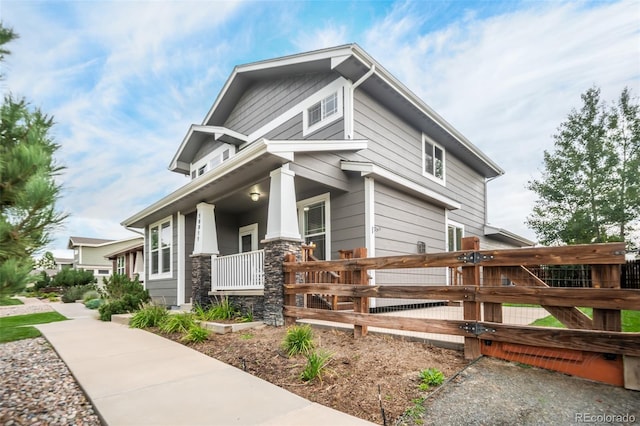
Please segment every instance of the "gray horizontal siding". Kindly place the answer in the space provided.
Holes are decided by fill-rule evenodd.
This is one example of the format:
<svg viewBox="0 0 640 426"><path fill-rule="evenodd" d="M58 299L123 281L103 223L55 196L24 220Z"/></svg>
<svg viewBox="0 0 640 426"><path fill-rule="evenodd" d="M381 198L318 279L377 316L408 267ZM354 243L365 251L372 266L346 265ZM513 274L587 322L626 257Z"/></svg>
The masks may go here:
<svg viewBox="0 0 640 426"><path fill-rule="evenodd" d="M206 156L212 152L224 143L217 141L213 140L213 138L210 138L203 142L198 151L190 162L194 163L198 161Z"/></svg>
<svg viewBox="0 0 640 426"><path fill-rule="evenodd" d="M249 134L280 115L293 106L337 78L338 74L331 73L322 73L304 74L278 79L258 81L249 86L226 121L224 126L244 134Z"/></svg>
<svg viewBox="0 0 640 426"><path fill-rule="evenodd" d="M145 285L148 290L150 295L155 303L166 305L175 305L177 302L177 285L178 249L177 226L176 215L172 215L172 277L165 279L152 279L150 271L150 244L151 240L150 235L150 228L148 225L145 229Z"/></svg>
<svg viewBox="0 0 640 426"><path fill-rule="evenodd" d="M417 241L425 241L428 252L441 252L445 246L445 220L443 208L438 207L377 182L375 182L375 224L378 228L375 234L376 242L376 256L383 256L409 254L417 254Z"/></svg>
<svg viewBox="0 0 640 426"><path fill-rule="evenodd" d="M354 178L352 182L353 189L348 193L335 196L331 198L331 225L332 259L339 259L338 250L347 250L365 246L365 212L364 187L362 178Z"/></svg>

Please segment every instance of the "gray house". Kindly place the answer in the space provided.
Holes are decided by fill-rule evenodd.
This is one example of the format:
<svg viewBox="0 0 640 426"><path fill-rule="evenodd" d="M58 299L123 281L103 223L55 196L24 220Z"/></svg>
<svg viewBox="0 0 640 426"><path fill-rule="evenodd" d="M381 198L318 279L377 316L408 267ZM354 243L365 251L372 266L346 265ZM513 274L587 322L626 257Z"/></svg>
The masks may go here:
<svg viewBox="0 0 640 426"><path fill-rule="evenodd" d="M321 259L336 259L340 250L367 247L369 256L381 256L457 250L463 236L479 236L483 248L516 247L534 244L508 231L486 225L486 181L502 175L504 171L357 45L352 44L238 66L233 71L201 125L191 125L171 161L169 170L189 177L189 183L122 222L124 226L145 229L145 282L154 300L174 306L189 302L193 294L192 283L205 282L212 292L260 294L264 285L264 247L275 241L302 241L316 244L315 256ZM193 268L195 257L211 258L211 276L201 277Z"/></svg>

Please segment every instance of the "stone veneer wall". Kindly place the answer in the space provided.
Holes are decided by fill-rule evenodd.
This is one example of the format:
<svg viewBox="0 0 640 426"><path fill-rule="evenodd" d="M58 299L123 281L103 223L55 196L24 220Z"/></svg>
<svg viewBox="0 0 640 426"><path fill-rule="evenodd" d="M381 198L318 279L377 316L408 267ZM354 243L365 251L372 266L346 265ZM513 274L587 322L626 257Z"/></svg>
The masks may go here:
<svg viewBox="0 0 640 426"><path fill-rule="evenodd" d="M208 306L211 302L211 297L207 294L211 289L211 255L206 255L191 255L192 265L192 301L193 305L198 304L202 306Z"/></svg>
<svg viewBox="0 0 640 426"><path fill-rule="evenodd" d="M253 316L254 320L259 321L264 319L264 296L237 296L233 295L229 297L229 301L234 307L238 308L242 316L247 316L250 312Z"/></svg>
<svg viewBox="0 0 640 426"><path fill-rule="evenodd" d="M283 308L284 302L284 274L282 268L282 264L287 253L294 253L299 261L301 257L301 241L283 240L264 241L265 258L264 281L264 314L263 319L266 324L274 326L284 326Z"/></svg>

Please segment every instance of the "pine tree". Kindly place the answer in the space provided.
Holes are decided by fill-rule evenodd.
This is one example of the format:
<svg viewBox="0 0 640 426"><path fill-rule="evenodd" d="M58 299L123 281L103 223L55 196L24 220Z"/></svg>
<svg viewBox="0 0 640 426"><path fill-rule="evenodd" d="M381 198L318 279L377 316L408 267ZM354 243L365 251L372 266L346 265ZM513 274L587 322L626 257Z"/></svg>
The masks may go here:
<svg viewBox="0 0 640 426"><path fill-rule="evenodd" d="M544 151L544 171L541 179L530 181L528 187L538 195L538 199L527 221L543 244L572 244L617 241L625 241L629 225L640 218L638 194L639 180L638 140L640 136L640 118L638 104L631 104L631 97L628 89L624 89L617 107L607 109L601 100L599 88L591 88L582 95L583 107L579 110L572 110L554 137L554 152Z"/></svg>
<svg viewBox="0 0 640 426"><path fill-rule="evenodd" d="M56 211L55 204L60 195L61 187L54 179L62 168L55 163L54 155L59 146L53 142L50 132L54 121L38 109L31 109L25 99L16 99L10 94L6 94L0 111L0 295L8 295L20 291L28 281L28 275L34 265L31 257L35 251L49 243L52 230L64 220L66 216ZM10 52L3 45L17 37L12 30L0 25L0 59Z"/></svg>

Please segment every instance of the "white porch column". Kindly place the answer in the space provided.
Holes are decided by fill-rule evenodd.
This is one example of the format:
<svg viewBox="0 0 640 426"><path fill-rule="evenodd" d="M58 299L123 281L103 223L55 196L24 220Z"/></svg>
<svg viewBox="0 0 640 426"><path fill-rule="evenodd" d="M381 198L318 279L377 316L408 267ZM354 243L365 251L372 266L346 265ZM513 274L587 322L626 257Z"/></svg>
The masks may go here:
<svg viewBox="0 0 640 426"><path fill-rule="evenodd" d="M270 173L270 187L267 226L267 232L265 236L265 240L286 239L300 240L301 236L299 231L294 180L295 173L289 169L289 164L285 164L281 168L274 170Z"/></svg>
<svg viewBox="0 0 640 426"><path fill-rule="evenodd" d="M194 250L193 253L195 255L208 254L217 256L219 253L214 209L215 205L204 203L199 203L197 206L197 214L195 232Z"/></svg>

